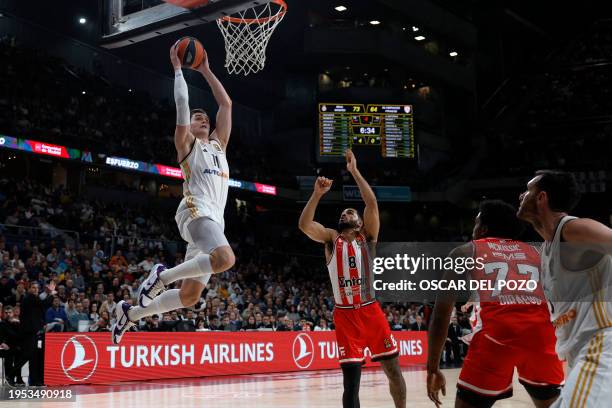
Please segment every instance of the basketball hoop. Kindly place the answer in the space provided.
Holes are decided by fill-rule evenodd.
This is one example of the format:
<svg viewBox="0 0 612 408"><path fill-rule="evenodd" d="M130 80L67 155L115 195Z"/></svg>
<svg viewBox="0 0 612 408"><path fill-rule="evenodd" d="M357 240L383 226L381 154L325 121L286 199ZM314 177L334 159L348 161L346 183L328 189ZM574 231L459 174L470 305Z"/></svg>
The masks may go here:
<svg viewBox="0 0 612 408"><path fill-rule="evenodd" d="M246 75L257 72L263 69L266 58L265 51L270 38L276 27L283 18L287 10L287 6L284 0L273 0L263 5L261 5L238 12L231 16L225 16L216 20L225 40L226 60L225 66L230 74L241 74Z"/></svg>

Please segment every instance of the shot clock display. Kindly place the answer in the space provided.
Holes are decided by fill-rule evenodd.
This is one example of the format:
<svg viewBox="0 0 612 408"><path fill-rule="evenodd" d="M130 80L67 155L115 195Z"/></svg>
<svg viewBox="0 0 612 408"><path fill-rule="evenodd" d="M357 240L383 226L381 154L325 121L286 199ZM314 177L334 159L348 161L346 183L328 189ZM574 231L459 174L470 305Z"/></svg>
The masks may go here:
<svg viewBox="0 0 612 408"><path fill-rule="evenodd" d="M412 105L364 104L352 104L320 103L318 107L319 115L319 155L320 159L342 157L346 148L352 148L357 145L364 146L370 146L374 149L379 149L381 156L385 158L415 158L415 150L413 124L413 112Z"/></svg>

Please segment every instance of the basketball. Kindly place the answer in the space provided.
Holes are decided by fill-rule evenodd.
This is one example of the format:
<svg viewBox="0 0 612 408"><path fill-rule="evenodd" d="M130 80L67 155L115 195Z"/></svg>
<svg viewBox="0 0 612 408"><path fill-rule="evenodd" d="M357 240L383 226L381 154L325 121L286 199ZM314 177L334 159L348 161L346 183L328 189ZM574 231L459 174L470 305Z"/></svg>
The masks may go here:
<svg viewBox="0 0 612 408"><path fill-rule="evenodd" d="M184 68L189 68L194 69L202 63L206 57L206 53L203 46L199 40L195 38L191 37L185 37L178 40L177 48L178 56Z"/></svg>

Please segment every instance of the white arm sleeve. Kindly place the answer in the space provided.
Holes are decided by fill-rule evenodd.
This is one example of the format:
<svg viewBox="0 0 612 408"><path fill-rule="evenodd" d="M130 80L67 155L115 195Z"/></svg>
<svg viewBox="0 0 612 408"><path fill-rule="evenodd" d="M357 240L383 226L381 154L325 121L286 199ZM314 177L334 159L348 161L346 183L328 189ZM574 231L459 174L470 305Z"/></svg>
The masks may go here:
<svg viewBox="0 0 612 408"><path fill-rule="evenodd" d="M190 125L190 114L188 102L188 88L181 69L175 71L174 94L177 112L177 125L187 126Z"/></svg>

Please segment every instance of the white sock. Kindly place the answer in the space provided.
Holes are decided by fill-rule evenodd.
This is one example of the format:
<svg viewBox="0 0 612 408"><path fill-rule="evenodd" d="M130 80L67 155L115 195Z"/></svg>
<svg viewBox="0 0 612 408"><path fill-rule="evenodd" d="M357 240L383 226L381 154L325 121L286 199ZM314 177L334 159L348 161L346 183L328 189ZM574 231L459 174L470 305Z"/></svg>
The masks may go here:
<svg viewBox="0 0 612 408"><path fill-rule="evenodd" d="M161 317L162 313L183 308L185 307L182 302L179 295L180 289L171 289L162 293L151 301L152 302L145 308L138 306L131 308L128 314L128 318L133 321L137 321L145 317L157 314Z"/></svg>
<svg viewBox="0 0 612 408"><path fill-rule="evenodd" d="M200 277L209 273L213 273L209 254L198 254L197 256L174 267L163 271L159 274L160 280L166 285L181 279Z"/></svg>

